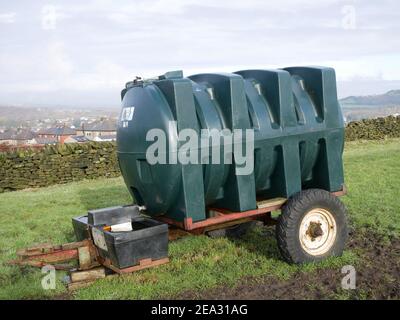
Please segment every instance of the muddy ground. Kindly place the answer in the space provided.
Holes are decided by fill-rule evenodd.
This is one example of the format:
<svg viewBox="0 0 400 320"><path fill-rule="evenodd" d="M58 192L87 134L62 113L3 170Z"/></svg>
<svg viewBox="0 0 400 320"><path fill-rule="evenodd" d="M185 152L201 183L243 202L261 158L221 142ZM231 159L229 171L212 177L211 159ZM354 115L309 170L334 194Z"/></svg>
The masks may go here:
<svg viewBox="0 0 400 320"><path fill-rule="evenodd" d="M173 298L182 299L345 299L400 299L400 238L394 238L384 239L380 236L372 233L357 233L351 232L347 248L357 250L362 257L356 266L356 290L343 290L341 286L342 279L345 275L340 270L332 269L325 269L307 273L299 272L288 280L282 280L266 276L260 279L244 279L234 287L224 286L202 292L188 291Z"/></svg>

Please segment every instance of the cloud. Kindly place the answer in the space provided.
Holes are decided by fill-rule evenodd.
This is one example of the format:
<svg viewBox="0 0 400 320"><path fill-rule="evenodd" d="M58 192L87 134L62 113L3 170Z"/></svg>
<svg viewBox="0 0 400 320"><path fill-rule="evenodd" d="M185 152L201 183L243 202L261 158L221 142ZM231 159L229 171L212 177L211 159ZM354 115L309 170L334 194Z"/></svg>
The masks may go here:
<svg viewBox="0 0 400 320"><path fill-rule="evenodd" d="M67 53L67 49L65 43L61 42L53 42L48 45L46 55L47 53L46 61L47 71L50 73L64 78L71 75L73 70L73 63Z"/></svg>
<svg viewBox="0 0 400 320"><path fill-rule="evenodd" d="M0 13L0 23L9 24L15 23L16 17L16 13L14 12L10 12L6 13Z"/></svg>
<svg viewBox="0 0 400 320"><path fill-rule="evenodd" d="M0 80L0 105L6 96L22 100L22 95L16 95L23 80L25 90L30 92L32 97L43 99L46 94L53 99L57 90L57 99L70 101L75 97L77 104L87 100L90 92L93 101L118 103L119 91L127 81L137 75L151 77L172 70L183 69L185 75L204 72L234 71L247 68L276 68L294 65L328 65L336 68L338 80L350 82L362 79L386 81L400 79L400 37L394 36L400 32L400 21L397 16L400 5L399 1L383 0L378 3L371 0L360 1L332 0L313 2L305 0L292 1L288 0L236 0L226 1L204 0L177 0L133 1L91 0L83 2L75 0L59 1L49 11L48 2L39 0L21 4L17 2L8 4L6 11L16 14L11 18L1 18L5 13L0 15L0 21L14 21L9 26L0 28L0 73L4 75ZM355 14L355 24L343 25L343 21L351 22L345 14Z"/></svg>
<svg viewBox="0 0 400 320"><path fill-rule="evenodd" d="M330 65L334 67L338 76L337 78L341 81L364 81L368 80L379 81L387 81L400 80L400 64L397 62L400 61L400 54L382 54L384 55L361 56L356 59L348 59L328 61L322 62L326 65Z"/></svg>

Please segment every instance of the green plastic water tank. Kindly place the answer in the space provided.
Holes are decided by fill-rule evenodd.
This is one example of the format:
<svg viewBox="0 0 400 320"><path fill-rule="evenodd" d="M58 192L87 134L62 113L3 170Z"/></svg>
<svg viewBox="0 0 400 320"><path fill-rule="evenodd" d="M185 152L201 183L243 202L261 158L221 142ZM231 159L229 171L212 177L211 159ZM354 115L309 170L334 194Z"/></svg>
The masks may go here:
<svg viewBox="0 0 400 320"><path fill-rule="evenodd" d="M256 198L289 197L303 189L318 188L332 192L342 190L343 180L342 156L344 141L344 127L342 114L337 98L335 72L332 68L318 67L293 67L280 70L250 70L221 74L199 74L184 78L181 71L170 72L155 79L129 82L122 92L122 109L117 131L118 157L121 170L126 185L138 204L145 205L149 215L164 215L179 222L191 217L193 222L208 218L207 207L222 208L237 212L256 209ZM168 156L177 152L184 142L178 140L178 133L187 128L194 129L201 137L214 130L254 129L254 147L252 158L254 169L251 173L238 175L239 165L231 153L231 163L209 164L204 162L184 164L179 163L151 164L146 157L146 150L156 142L145 138L150 130L155 128L165 132Z"/></svg>

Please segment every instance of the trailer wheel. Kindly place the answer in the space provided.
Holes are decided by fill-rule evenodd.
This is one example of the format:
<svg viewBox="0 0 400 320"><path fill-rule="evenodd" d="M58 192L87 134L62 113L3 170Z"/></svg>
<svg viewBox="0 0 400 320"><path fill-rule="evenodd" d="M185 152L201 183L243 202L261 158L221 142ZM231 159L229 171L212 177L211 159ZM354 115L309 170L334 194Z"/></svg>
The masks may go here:
<svg viewBox="0 0 400 320"><path fill-rule="evenodd" d="M231 227L218 229L209 231L206 232L207 235L212 238L220 238L224 237L233 238L239 238L243 236L248 232L256 225L256 221L249 221Z"/></svg>
<svg viewBox="0 0 400 320"><path fill-rule="evenodd" d="M276 235L279 249L284 259L291 263L302 263L322 260L330 256L340 256L343 252L348 233L347 227L346 210L344 204L335 196L324 190L318 189L309 189L300 192L291 197L283 207L276 228Z"/></svg>

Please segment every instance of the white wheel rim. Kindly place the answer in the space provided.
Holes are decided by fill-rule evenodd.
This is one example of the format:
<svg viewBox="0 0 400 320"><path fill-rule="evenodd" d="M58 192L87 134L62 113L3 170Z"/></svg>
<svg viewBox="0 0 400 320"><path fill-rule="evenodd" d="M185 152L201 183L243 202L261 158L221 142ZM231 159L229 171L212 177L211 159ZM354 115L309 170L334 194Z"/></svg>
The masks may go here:
<svg viewBox="0 0 400 320"><path fill-rule="evenodd" d="M313 256L322 255L330 250L335 241L337 232L336 222L332 214L325 209L319 208L315 208L306 213L301 222L299 232L299 237L301 245L304 251Z"/></svg>

